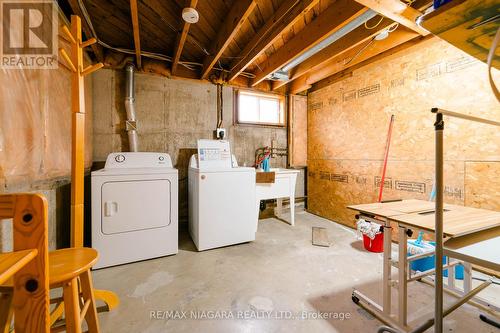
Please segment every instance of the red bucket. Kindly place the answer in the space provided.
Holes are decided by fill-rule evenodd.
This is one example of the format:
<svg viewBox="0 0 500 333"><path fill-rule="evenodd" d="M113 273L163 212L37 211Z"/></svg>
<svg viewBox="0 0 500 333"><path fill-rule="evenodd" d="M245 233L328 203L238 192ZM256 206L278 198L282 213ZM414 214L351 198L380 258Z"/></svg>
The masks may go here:
<svg viewBox="0 0 500 333"><path fill-rule="evenodd" d="M369 251L372 252L378 253L383 252L384 239L383 234L384 233L378 233L380 234L376 234L375 238L373 240L368 237L369 236L363 235L363 240L364 248Z"/></svg>

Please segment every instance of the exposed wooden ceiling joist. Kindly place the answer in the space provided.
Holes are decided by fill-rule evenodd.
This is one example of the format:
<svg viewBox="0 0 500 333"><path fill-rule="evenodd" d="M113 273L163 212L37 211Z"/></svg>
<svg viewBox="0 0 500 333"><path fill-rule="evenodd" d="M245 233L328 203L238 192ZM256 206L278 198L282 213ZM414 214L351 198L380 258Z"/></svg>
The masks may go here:
<svg viewBox="0 0 500 333"><path fill-rule="evenodd" d="M78 1L79 0L68 0L68 2L73 12L74 13L82 18L82 29L86 37L89 39L92 37L94 37L90 28L87 22L84 18L83 14L79 6ZM96 44L91 45L92 50L94 53L96 57L99 62L103 62L104 60L104 54L103 49L98 43L94 43Z"/></svg>
<svg viewBox="0 0 500 333"><path fill-rule="evenodd" d="M174 55L172 61L172 75L176 75L177 68L184 45L188 35L189 29L191 24L185 21L183 23L182 29L180 33L177 37L174 51ZM186 0L186 7L195 8L199 0Z"/></svg>
<svg viewBox="0 0 500 333"><path fill-rule="evenodd" d="M258 31L252 39L241 52L243 58L235 60L231 65L231 71L227 81L232 81L263 53L266 49L276 41L285 30L297 22L302 16L306 12L313 8L320 0L286 0L274 13Z"/></svg>
<svg viewBox="0 0 500 333"><path fill-rule="evenodd" d="M206 79L208 75L236 34L244 21L245 21L256 6L255 0L236 0L224 20L215 40L210 50L210 54L205 58L201 78Z"/></svg>
<svg viewBox="0 0 500 333"><path fill-rule="evenodd" d="M366 45L361 45L357 48L346 51L324 63L319 69L308 73L291 82L288 86L289 93L294 94L301 92L310 88L312 84L344 70L375 56L421 35L408 29L400 28L391 33L387 39L373 42L367 48ZM359 55L358 53L361 48L366 48Z"/></svg>
<svg viewBox="0 0 500 333"><path fill-rule="evenodd" d="M424 36L428 35L429 32L416 24L417 18L423 14L420 11L414 8L410 7L406 4L398 0L354 0L365 6L370 8L386 17L391 19L412 30Z"/></svg>
<svg viewBox="0 0 500 333"><path fill-rule="evenodd" d="M366 8L350 0L338 0L315 19L305 27L281 48L279 49L266 60L264 64L261 64L262 70L258 72L250 85L254 86L264 80L270 74L276 71L293 59L323 40L335 31L339 29L366 11Z"/></svg>
<svg viewBox="0 0 500 333"><path fill-rule="evenodd" d="M136 58L137 66L140 71L142 68L141 52L140 39L139 20L138 13L137 0L130 0L130 5L131 15L133 30L134 42Z"/></svg>
<svg viewBox="0 0 500 333"><path fill-rule="evenodd" d="M380 53L375 56L362 61L346 69L332 75L313 84L309 91L314 91L323 88L332 84L352 74L352 72L360 68L368 65L374 62L393 55L417 44L425 42L432 39L433 37L432 35L423 36L417 37L405 42L385 51Z"/></svg>
<svg viewBox="0 0 500 333"><path fill-rule="evenodd" d="M367 42L383 30L398 24L389 19L385 18L373 29L368 29L363 25L357 28L352 31L298 65L290 71L290 77L288 81L273 81L273 90L285 85L312 70L319 68L324 65L324 63L345 51L356 47L361 44Z"/></svg>

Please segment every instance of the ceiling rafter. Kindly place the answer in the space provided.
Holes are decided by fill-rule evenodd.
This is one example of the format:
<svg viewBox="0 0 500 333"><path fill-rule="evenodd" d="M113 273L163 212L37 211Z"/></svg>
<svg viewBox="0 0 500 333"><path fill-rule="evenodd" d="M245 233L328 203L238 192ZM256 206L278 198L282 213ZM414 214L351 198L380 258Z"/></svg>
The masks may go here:
<svg viewBox="0 0 500 333"><path fill-rule="evenodd" d="M131 15L133 30L134 45L135 49L136 59L138 69L141 70L142 68L141 50L140 39L139 18L138 11L137 0L130 0L130 5Z"/></svg>
<svg viewBox="0 0 500 333"><path fill-rule="evenodd" d="M255 73L255 77L250 85L254 86L266 79L272 73L278 70L287 63L327 37L332 33L339 29L366 11L366 8L350 0L339 0L329 7L315 19L307 25L282 47L273 54L260 66L262 70Z"/></svg>
<svg viewBox="0 0 500 333"><path fill-rule="evenodd" d="M172 74L175 75L177 71L177 67L179 63L181 54L188 35L189 29L191 25L189 22L184 21L181 32L178 34L175 45L174 51L174 55L172 61ZM186 0L186 7L196 8L198 0Z"/></svg>
<svg viewBox="0 0 500 333"><path fill-rule="evenodd" d="M357 69L368 65L374 62L397 53L415 45L425 42L432 39L433 35L431 35L416 37L412 39L380 53L372 57L362 61L348 68L337 73L331 75L313 84L311 88L311 91L317 90L323 88L336 82L343 79Z"/></svg>
<svg viewBox="0 0 500 333"><path fill-rule="evenodd" d="M354 48L346 51L324 63L321 67L302 76L288 84L287 89L292 95L310 88L313 84L330 76L340 72L378 55L397 46L420 36L419 34L409 29L404 28L400 28L390 34L388 38L380 41L376 41L364 49L362 53L358 54L360 48ZM367 45L360 45L361 49Z"/></svg>
<svg viewBox="0 0 500 333"><path fill-rule="evenodd" d="M236 0L234 3L229 12L226 16L220 28L215 41L210 49L210 55L206 56L203 64L203 68L201 76L202 79L206 79L214 66L235 36L241 27L244 21L245 21L256 6L255 0Z"/></svg>
<svg viewBox="0 0 500 333"><path fill-rule="evenodd" d="M232 81L263 53L263 52L277 40L284 31L297 22L301 18L303 14L312 9L320 0L307 0L303 1L297 0L286 0L274 13L257 32L253 38L246 45L242 51L243 58L235 60L231 65L231 70L227 81Z"/></svg>
<svg viewBox="0 0 500 333"><path fill-rule="evenodd" d="M417 25L416 21L419 16L423 15L420 11L416 9L411 7L404 3L398 0L354 0L357 2L367 7L368 7L386 17L391 19L412 30L424 36L428 35L430 33L428 31L418 25Z"/></svg>
<svg viewBox="0 0 500 333"><path fill-rule="evenodd" d="M333 43L323 49L298 65L290 71L290 76L288 81L273 81L273 90L277 89L304 75L314 69L321 67L324 63L333 58L346 51L356 47L370 40L382 31L398 24L389 19L385 18L373 29L368 29L363 25L353 30Z"/></svg>
<svg viewBox="0 0 500 333"><path fill-rule="evenodd" d="M79 6L78 1L79 0L68 0L68 2L74 14L80 16L82 19L82 29L87 39L89 39L97 36L94 36L87 22L84 18L84 16ZM103 62L104 60L104 51L102 47L102 46L97 43L95 43L90 46L94 54L99 62Z"/></svg>

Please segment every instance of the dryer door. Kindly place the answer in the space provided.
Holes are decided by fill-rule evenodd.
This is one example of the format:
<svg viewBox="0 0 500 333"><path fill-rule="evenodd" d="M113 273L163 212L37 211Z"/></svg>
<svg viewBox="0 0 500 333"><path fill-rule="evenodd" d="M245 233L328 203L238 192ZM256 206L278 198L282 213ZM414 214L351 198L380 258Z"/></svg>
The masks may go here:
<svg viewBox="0 0 500 333"><path fill-rule="evenodd" d="M156 179L154 180L116 181L104 183L101 188L102 202L101 210L102 226L102 232L105 234L113 234L164 227L171 223L171 185L169 180L165 179Z"/></svg>

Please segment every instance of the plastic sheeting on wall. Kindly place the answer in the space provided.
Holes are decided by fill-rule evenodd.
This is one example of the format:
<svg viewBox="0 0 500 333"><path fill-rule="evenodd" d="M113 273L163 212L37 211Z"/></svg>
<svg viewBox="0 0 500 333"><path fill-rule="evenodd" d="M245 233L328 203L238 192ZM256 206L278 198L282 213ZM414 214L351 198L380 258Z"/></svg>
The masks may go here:
<svg viewBox="0 0 500 333"><path fill-rule="evenodd" d="M58 69L0 69L0 186L5 187L0 192L12 186L20 186L69 176L71 171L71 73L60 65ZM91 165L92 140L91 135L92 124L91 105L91 81L89 77L85 80L87 121L86 132L86 167ZM64 47L63 42L59 44Z"/></svg>

